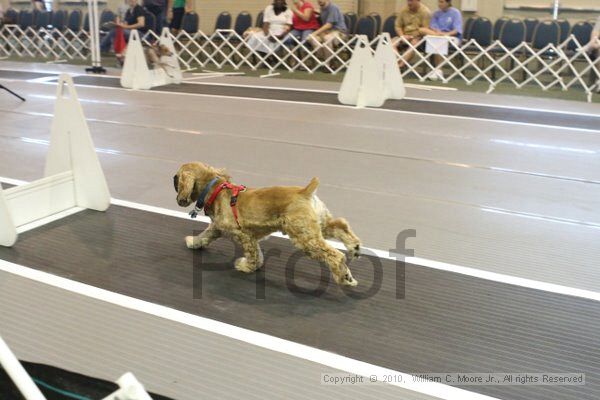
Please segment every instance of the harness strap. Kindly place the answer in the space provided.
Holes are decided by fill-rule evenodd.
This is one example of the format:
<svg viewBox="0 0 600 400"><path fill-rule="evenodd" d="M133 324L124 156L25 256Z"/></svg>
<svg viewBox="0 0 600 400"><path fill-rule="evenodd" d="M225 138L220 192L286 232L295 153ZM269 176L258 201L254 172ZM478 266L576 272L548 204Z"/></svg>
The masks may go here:
<svg viewBox="0 0 600 400"><path fill-rule="evenodd" d="M205 215L208 209L214 202L219 193L224 189L227 189L231 191L231 197L230 206L232 210L236 223L240 226L238 219L237 200L239 193L245 191L246 187L242 185L235 185L229 182L224 182L215 189L207 201L205 202L204 207Z"/></svg>
<svg viewBox="0 0 600 400"><path fill-rule="evenodd" d="M218 181L219 177L215 177L205 186L203 190L199 196L195 205L195 206L194 210L189 213L192 218L196 218L198 214L203 208L205 203L204 201L208 193Z"/></svg>

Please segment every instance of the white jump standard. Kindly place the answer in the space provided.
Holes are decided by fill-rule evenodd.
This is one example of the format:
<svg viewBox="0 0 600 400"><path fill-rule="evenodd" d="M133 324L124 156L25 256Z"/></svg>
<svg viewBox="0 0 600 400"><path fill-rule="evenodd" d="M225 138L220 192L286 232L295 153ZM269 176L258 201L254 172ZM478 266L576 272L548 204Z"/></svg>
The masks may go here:
<svg viewBox="0 0 600 400"><path fill-rule="evenodd" d="M110 193L92 141L88 126L70 76L63 74L58 81L57 96L51 128L50 144L46 162L44 178L3 191L0 187L0 245L11 247L16 241L19 233L26 229L26 225L66 211L86 208L104 212L110 205Z"/></svg>
<svg viewBox="0 0 600 400"><path fill-rule="evenodd" d="M379 36L377 48L373 56L368 38L364 35L359 35L354 51L337 97L341 104L354 105L360 108L367 107L381 107L387 99L403 99L406 95L406 89L396 61L396 56L393 50L389 33L385 33Z"/></svg>
<svg viewBox="0 0 600 400"><path fill-rule="evenodd" d="M180 84L182 81L182 74L173 42L168 28L164 28L159 39L159 46L164 46L169 50L170 55L160 56L161 62L165 67L150 69L144 53L141 39L137 30L132 30L130 36L125 55L125 59L120 82L122 87L130 89L141 90L147 90L153 87L161 86L171 84Z"/></svg>

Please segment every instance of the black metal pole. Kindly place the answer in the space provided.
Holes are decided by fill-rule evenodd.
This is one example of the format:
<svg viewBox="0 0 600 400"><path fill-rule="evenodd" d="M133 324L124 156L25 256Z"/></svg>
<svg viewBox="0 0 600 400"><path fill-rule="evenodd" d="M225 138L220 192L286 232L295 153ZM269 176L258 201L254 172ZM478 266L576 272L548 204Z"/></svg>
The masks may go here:
<svg viewBox="0 0 600 400"><path fill-rule="evenodd" d="M11 90L0 84L0 89L6 90L8 92L14 96L18 98L22 101L26 101L27 100Z"/></svg>

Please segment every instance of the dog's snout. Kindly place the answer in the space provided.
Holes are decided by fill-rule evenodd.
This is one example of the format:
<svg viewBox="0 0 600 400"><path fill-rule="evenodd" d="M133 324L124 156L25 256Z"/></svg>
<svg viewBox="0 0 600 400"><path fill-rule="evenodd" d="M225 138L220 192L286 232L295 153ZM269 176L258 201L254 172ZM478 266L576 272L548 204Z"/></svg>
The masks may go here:
<svg viewBox="0 0 600 400"><path fill-rule="evenodd" d="M189 205L189 201L186 199L182 199L178 198L177 201L178 205L182 207L187 207L185 206Z"/></svg>

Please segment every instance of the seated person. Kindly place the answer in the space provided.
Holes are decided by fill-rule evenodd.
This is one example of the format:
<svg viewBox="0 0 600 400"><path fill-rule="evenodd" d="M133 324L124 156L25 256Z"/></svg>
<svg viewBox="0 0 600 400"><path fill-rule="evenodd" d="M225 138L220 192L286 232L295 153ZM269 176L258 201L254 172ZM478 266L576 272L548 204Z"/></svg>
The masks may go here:
<svg viewBox="0 0 600 400"><path fill-rule="evenodd" d="M462 25L463 25L461 12L452 6L452 0L438 0L438 5L439 9L433 14L429 28L421 28L420 31L422 35L441 36L445 36L450 38L457 45L459 45L462 38ZM432 80L443 79L444 77L443 72L441 68L437 68L428 75L428 78ZM434 57L434 64L439 65L442 61L441 55L435 54Z"/></svg>
<svg viewBox="0 0 600 400"><path fill-rule="evenodd" d="M107 53L113 45L118 26L122 29L126 40L128 40L131 29L136 29L141 31L145 31L145 17L143 8L138 4L136 0L127 0L129 8L127 9L123 23L118 16L114 25L107 36L101 39L100 48L101 52ZM122 62L123 57L123 53L121 53L116 55L118 60Z"/></svg>
<svg viewBox="0 0 600 400"><path fill-rule="evenodd" d="M322 59L326 59L331 55L333 47L346 37L348 32L343 15L339 7L330 0L318 0L320 7L320 17L322 26L309 36L309 40L313 47L317 49L317 56Z"/></svg>
<svg viewBox="0 0 600 400"><path fill-rule="evenodd" d="M308 0L293 0L290 8L293 14L293 24L291 33L298 41L303 42L316 30L320 28L320 24L317 18L314 7Z"/></svg>
<svg viewBox="0 0 600 400"><path fill-rule="evenodd" d="M292 24L293 15L292 11L288 8L285 0L274 0L272 5L267 6L264 12L263 26L262 30L248 31L247 36L247 43L249 48L262 53L273 53L279 45L275 39L276 38L283 41L290 31Z"/></svg>
<svg viewBox="0 0 600 400"><path fill-rule="evenodd" d="M397 44L398 50L408 47L406 41L415 47L423 37L420 31L421 28L429 27L431 16L430 10L419 0L407 0L407 4L400 12L395 21L395 30L398 36ZM410 47L402 56L403 60L399 60L399 67L403 67L411 60L414 55L414 50ZM404 41L398 39L400 38L406 39Z"/></svg>

